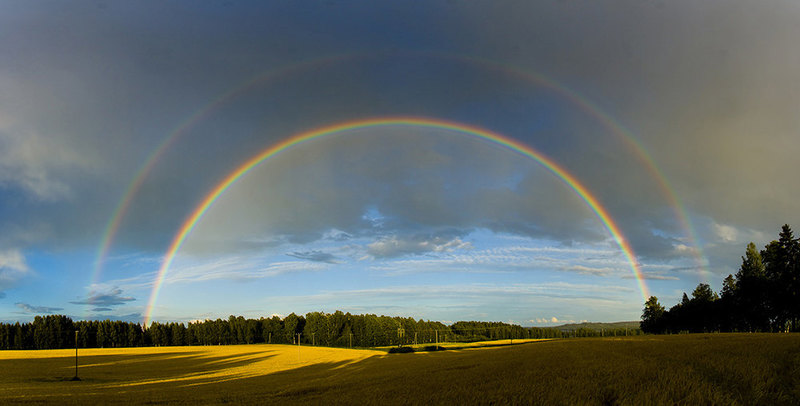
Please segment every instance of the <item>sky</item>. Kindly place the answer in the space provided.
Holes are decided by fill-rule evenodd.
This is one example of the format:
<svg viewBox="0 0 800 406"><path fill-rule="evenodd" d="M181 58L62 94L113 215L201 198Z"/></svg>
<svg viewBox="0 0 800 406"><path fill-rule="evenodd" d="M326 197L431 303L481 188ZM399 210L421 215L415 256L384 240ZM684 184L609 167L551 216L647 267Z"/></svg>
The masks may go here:
<svg viewBox="0 0 800 406"><path fill-rule="evenodd" d="M413 2L84 1L0 2L0 264L0 322L31 321L35 315L65 314L75 319L182 322L240 315L253 318L337 310L443 321L482 320L551 327L565 322L639 320L646 294L670 307L701 282L719 291L723 277L736 272L748 241L761 247L776 238L782 224L800 226L796 156L800 156L800 4L793 1L427 1ZM293 145L292 137L317 134Z"/></svg>

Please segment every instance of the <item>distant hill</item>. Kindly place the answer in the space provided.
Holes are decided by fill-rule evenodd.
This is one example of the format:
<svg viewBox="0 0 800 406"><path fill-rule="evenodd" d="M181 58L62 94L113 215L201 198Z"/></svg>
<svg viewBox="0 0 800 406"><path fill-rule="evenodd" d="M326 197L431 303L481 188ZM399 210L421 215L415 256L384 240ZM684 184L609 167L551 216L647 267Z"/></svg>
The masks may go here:
<svg viewBox="0 0 800 406"><path fill-rule="evenodd" d="M641 326L639 321L622 321L620 322L612 322L608 323L594 322L589 322L570 324L566 324L552 327L564 331L572 331L583 328L587 329L591 329L599 331L601 330L620 329L628 328L629 329L637 329Z"/></svg>

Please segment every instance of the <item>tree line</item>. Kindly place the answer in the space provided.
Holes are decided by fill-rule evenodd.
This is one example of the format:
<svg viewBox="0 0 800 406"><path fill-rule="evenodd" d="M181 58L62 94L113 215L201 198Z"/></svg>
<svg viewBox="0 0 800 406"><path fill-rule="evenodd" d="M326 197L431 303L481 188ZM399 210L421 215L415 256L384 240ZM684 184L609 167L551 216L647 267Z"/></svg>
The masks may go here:
<svg viewBox="0 0 800 406"><path fill-rule="evenodd" d="M75 331L77 331L77 345L81 348L100 348L150 346L219 345L268 343L314 345L342 347L370 347L449 342L462 342L503 339L584 337L640 334L639 330L618 329L601 331L590 329L563 331L556 328L526 327L499 322L460 321L448 326L440 322L419 320L408 317L377 316L373 314L354 315L337 311L333 313L311 312L304 315L291 314L283 318L276 316L270 318L248 319L241 316L231 316L227 319L207 320L187 323L153 323L145 330L140 324L120 321L74 321L63 315L36 316L31 323L0 324L0 349L51 349L75 347Z"/></svg>
<svg viewBox="0 0 800 406"><path fill-rule="evenodd" d="M659 302L656 296L651 296L645 304L640 327L646 333L710 332L714 331L735 332L783 332L800 330L800 254L800 239L794 238L790 225L783 225L778 240L771 241L760 252L753 242L748 244L738 272L725 278L719 295L712 290L708 284L700 283L693 292L691 299L684 293L681 301L667 311Z"/></svg>

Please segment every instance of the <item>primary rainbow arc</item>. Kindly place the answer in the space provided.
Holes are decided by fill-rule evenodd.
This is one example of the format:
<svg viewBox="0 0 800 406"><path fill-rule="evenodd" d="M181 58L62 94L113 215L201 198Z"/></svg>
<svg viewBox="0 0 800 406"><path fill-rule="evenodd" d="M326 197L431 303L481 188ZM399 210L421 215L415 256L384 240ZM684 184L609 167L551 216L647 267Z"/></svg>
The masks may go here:
<svg viewBox="0 0 800 406"><path fill-rule="evenodd" d="M158 294L168 271L178 251L194 227L216 200L232 185L245 174L269 158L281 152L308 141L357 129L393 126L412 126L443 129L485 140L501 145L535 160L561 179L565 184L576 192L589 206L608 230L628 261L637 281L644 301L650 296L638 262L632 248L607 210L589 190L565 169L549 158L529 146L507 137L478 127L445 120L419 117L378 117L340 123L297 134L268 148L246 161L214 187L186 219L173 239L163 259L155 280L143 321L146 327L151 321Z"/></svg>

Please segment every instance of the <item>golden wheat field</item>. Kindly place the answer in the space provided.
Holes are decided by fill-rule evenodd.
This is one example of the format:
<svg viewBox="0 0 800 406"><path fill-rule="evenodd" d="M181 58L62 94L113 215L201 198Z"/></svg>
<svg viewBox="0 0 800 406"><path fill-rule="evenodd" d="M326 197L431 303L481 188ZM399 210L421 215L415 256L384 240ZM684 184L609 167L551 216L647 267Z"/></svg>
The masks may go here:
<svg viewBox="0 0 800 406"><path fill-rule="evenodd" d="M283 403L520 404L800 404L800 334L715 334L705 335L647 336L624 338L571 339L529 342L512 345L451 349L444 351L389 355L384 351L274 345L100 349L79 350L79 382L68 381L74 374L74 350L0 351L0 404L264 404Z"/></svg>

